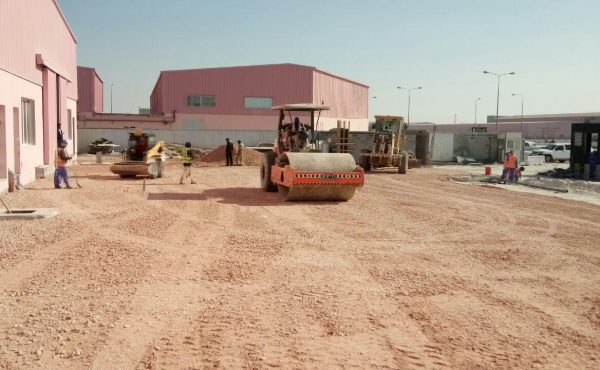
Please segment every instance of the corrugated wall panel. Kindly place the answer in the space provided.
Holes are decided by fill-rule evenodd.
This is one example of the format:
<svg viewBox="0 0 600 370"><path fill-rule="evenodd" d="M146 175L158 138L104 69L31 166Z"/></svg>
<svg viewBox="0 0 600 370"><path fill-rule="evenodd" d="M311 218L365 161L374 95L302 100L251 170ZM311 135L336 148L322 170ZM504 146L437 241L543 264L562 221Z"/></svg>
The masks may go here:
<svg viewBox="0 0 600 370"><path fill-rule="evenodd" d="M159 114L165 112L163 102L164 89L163 88L163 75L162 71L153 90L150 97L150 104L151 112L155 114Z"/></svg>
<svg viewBox="0 0 600 370"><path fill-rule="evenodd" d="M102 80L98 77L96 73L94 73L93 78L93 83L94 99L93 106L94 112L102 112L104 111L103 106L104 99L103 90L103 84Z"/></svg>
<svg viewBox="0 0 600 370"><path fill-rule="evenodd" d="M333 107L330 111L323 112L325 117L336 117L352 119L368 119L368 87L325 73L321 71L315 70L313 74L313 102L316 104L324 104Z"/></svg>
<svg viewBox="0 0 600 370"><path fill-rule="evenodd" d="M78 97L77 108L78 112L93 112L93 93L94 95L93 86L93 82L92 78L93 74L93 69L85 67L77 67L78 83Z"/></svg>
<svg viewBox="0 0 600 370"><path fill-rule="evenodd" d="M163 72L153 96L156 100L159 90L163 91L162 97L163 101L155 101L153 106L162 107L161 111L152 109L155 113L176 111L182 113L233 114L256 115L276 115L269 109L245 109L244 104L244 97L271 97L274 105L292 103L311 102L313 97L312 90L312 67L288 64L204 69L198 70L170 71ZM210 95L216 97L216 107L187 107L187 96L193 95Z"/></svg>
<svg viewBox="0 0 600 370"><path fill-rule="evenodd" d="M35 54L39 53L70 74L72 81L66 87L67 97L77 100L76 43L52 0L1 0L0 5L0 68L37 84L42 85L42 72L36 65Z"/></svg>

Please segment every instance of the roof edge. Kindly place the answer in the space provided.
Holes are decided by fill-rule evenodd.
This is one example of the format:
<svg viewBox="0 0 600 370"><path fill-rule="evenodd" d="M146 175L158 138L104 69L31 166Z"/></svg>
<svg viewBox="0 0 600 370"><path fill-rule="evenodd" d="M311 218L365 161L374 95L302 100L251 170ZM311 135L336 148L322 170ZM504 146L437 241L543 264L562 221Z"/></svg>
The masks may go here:
<svg viewBox="0 0 600 370"><path fill-rule="evenodd" d="M69 32L75 43L78 44L78 41L66 18L59 5L57 1L58 0L52 0L61 17Z"/></svg>
<svg viewBox="0 0 600 370"><path fill-rule="evenodd" d="M218 67L196 68L185 69L165 70L161 71L161 73L177 72L200 71L206 70L225 69L241 68L258 67L282 66L293 66L307 68L312 69L316 69L316 67L311 66L292 63L272 63L268 64L244 65L232 66Z"/></svg>
<svg viewBox="0 0 600 370"><path fill-rule="evenodd" d="M101 82L103 83L103 80L97 72L96 68L92 67L87 67L78 65L77 68L86 69L91 70L100 81Z"/></svg>
<svg viewBox="0 0 600 370"><path fill-rule="evenodd" d="M343 77L324 70L314 67L313 67L315 71L325 74L332 77L336 78L355 84L368 88L370 88L370 86L360 82Z"/></svg>

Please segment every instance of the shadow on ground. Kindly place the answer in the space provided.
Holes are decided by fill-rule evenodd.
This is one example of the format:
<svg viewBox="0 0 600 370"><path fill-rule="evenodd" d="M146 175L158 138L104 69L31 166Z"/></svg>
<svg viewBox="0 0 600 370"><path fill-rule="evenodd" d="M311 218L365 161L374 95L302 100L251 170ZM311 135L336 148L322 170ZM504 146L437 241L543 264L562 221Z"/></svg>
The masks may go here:
<svg viewBox="0 0 600 370"><path fill-rule="evenodd" d="M149 193L147 200L202 200L215 199L218 203L225 204L234 204L242 206L283 206L306 205L316 205L337 204L342 202L332 202L324 201L316 202L312 201L308 202L287 202L276 192L266 192L259 188L236 187L234 188L208 189L200 193Z"/></svg>

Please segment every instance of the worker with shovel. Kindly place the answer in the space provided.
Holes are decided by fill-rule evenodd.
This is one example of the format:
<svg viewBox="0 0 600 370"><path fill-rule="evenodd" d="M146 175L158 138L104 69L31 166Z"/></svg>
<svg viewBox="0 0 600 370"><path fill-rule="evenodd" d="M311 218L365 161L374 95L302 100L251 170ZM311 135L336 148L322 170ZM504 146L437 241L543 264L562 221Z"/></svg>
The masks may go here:
<svg viewBox="0 0 600 370"><path fill-rule="evenodd" d="M73 189L69 184L68 174L66 166L68 159L69 161L72 157L68 156L66 151L67 143L66 141L61 141L56 151L54 165L55 163L54 185L56 189L61 189L61 177L66 189Z"/></svg>

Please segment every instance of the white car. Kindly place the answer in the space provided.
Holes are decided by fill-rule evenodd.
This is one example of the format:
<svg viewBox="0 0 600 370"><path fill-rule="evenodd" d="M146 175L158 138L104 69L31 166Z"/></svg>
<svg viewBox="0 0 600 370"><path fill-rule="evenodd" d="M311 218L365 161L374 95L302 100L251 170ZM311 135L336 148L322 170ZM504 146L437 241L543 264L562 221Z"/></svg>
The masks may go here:
<svg viewBox="0 0 600 370"><path fill-rule="evenodd" d="M531 141L525 141L524 144L524 153L525 157L526 157L532 154L533 151L538 148L535 142Z"/></svg>
<svg viewBox="0 0 600 370"><path fill-rule="evenodd" d="M570 159L570 155L571 143L554 143L552 144L548 144L544 147L533 150L532 155L542 155L545 157L545 161L548 162L558 161L562 163Z"/></svg>

